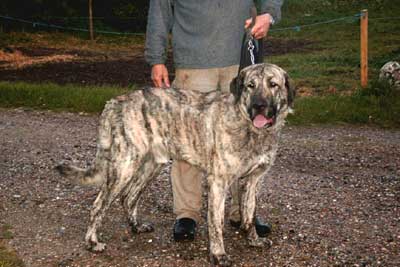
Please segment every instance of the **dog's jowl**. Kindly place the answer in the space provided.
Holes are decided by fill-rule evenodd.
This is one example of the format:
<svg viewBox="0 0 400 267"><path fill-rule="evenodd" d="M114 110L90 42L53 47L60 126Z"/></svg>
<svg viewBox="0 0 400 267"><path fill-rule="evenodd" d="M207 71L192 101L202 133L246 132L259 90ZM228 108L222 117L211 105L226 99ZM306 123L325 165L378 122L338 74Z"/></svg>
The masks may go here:
<svg viewBox="0 0 400 267"><path fill-rule="evenodd" d="M97 153L93 166L87 170L64 164L57 167L61 174L68 176L84 184L103 184L91 211L90 222L86 236L86 244L92 251L103 251L106 245L98 241L97 232L106 211L117 197L120 197L128 215L131 226L135 232L150 231L152 226L140 224L137 211L137 204L141 193L149 182L158 175L160 170L170 159L183 160L203 170L206 174L208 185L208 220L211 263L222 266L227 266L231 264L225 252L223 241L224 202L229 186L238 178L241 182L241 195L240 199L241 227L246 233L250 246L263 246L265 241L257 236L254 223L257 188L260 180L272 165L276 154L280 132L293 100L294 93L292 89L286 72L277 66L270 64L257 64L243 69L231 85L231 94L218 92L202 93L189 90L150 88L136 91L108 101L101 116L97 144Z"/></svg>

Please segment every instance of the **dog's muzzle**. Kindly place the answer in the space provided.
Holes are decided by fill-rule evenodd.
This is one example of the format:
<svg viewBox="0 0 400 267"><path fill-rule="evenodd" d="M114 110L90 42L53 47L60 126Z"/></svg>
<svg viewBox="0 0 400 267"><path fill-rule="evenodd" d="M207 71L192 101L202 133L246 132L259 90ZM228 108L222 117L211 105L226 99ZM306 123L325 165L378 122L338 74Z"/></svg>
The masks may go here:
<svg viewBox="0 0 400 267"><path fill-rule="evenodd" d="M275 123L277 110L275 106L275 105L272 104L272 101L261 100L257 100L252 103L250 112L250 116L253 123L253 126L257 128L266 128L271 127Z"/></svg>

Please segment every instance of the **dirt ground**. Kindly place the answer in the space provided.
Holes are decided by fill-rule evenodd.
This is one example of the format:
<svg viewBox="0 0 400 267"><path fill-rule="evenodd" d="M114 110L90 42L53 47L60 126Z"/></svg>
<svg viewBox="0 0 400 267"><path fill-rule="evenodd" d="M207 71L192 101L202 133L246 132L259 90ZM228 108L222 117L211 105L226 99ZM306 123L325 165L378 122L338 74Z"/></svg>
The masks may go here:
<svg viewBox="0 0 400 267"><path fill-rule="evenodd" d="M249 248L241 235L229 226L225 226L225 239L227 251L237 266L400 266L400 130L386 130L364 127L340 126L288 127L284 131L276 163L260 189L258 216L273 223L273 231L270 237L273 243L271 248L257 249ZM145 192L141 210L144 218L154 223L156 232L137 235L131 235L119 203L114 204L101 230L103 239L108 243L108 249L102 254L92 254L84 249L84 236L88 222L89 211L98 189L73 185L59 177L52 168L61 160L74 162L82 167L89 164L94 155L97 117L66 113L40 112L20 109L10 110L0 109L0 225L9 228L14 237L6 241L30 267L102 266L208 266L207 231L205 221L200 222L197 238L193 243L175 243L172 239L172 226L174 221L168 166L156 181Z"/></svg>
<svg viewBox="0 0 400 267"><path fill-rule="evenodd" d="M151 71L143 56L144 50L143 45L139 45L133 46L131 51L121 50L117 51L97 50L85 50L73 48L66 43L65 48L55 48L47 46L28 45L7 47L0 50L0 80L15 81L38 82L51 82L59 84L63 84L70 83L84 85L110 85L129 86L133 84L141 86L150 84ZM305 40L288 41L279 39L271 39L264 43L266 55L277 55L292 52L305 52L316 48L311 48L312 42ZM167 65L173 80L173 66L170 53Z"/></svg>
<svg viewBox="0 0 400 267"><path fill-rule="evenodd" d="M258 215L273 224L273 231L269 238L274 242L270 249L249 248L241 235L229 226L225 226L225 239L227 251L237 266L400 266L400 130L386 130L364 127L338 126L290 127L285 128L277 161L260 190ZM161 176L146 190L141 209L144 218L154 223L156 232L132 236L118 202L113 206L101 230L103 239L108 243L108 250L101 254L93 254L85 250L83 240L88 222L89 210L98 192L97 188L76 186L58 176L53 169L60 160L71 161L81 166L89 165L95 153L97 117L66 113L41 112L22 109L8 110L0 109L0 241L5 237L1 235L1 228L12 232L4 241L15 250L28 267L110 266L208 266L207 230L205 221L200 222L196 240L191 243L175 243L172 239L172 228L174 221L168 165ZM14 81L67 83L95 85L108 84L126 86L133 84L144 85L150 83L150 69L143 60L143 47L137 47L131 51L113 52L39 46L17 46L0 49L0 80ZM272 39L266 45L267 55L309 51L313 44L307 41L296 42ZM167 65L173 70L170 60ZM203 209L203 219L207 218Z"/></svg>

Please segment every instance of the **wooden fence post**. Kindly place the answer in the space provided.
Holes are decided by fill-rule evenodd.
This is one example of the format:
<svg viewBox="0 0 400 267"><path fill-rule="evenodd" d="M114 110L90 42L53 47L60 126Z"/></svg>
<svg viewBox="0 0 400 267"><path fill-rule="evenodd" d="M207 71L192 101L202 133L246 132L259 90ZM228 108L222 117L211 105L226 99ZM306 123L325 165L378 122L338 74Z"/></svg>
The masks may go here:
<svg viewBox="0 0 400 267"><path fill-rule="evenodd" d="M366 88L368 84L368 10L366 9L362 10L361 14L360 27L360 31L361 33L360 38L361 56L361 60L360 64L361 70L361 86L362 88Z"/></svg>
<svg viewBox="0 0 400 267"><path fill-rule="evenodd" d="M93 23L93 19L92 4L92 0L90 0L88 1L89 9L89 24L90 40L94 41L92 40L94 40Z"/></svg>

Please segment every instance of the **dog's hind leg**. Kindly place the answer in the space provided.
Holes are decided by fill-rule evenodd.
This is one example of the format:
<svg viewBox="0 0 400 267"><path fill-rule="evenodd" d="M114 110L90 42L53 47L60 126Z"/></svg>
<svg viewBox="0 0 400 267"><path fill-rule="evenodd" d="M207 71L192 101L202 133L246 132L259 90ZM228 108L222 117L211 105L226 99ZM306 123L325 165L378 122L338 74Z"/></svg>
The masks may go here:
<svg viewBox="0 0 400 267"><path fill-rule="evenodd" d="M94 203L90 217L90 223L85 238L88 249L95 251L101 251L105 249L105 244L99 242L97 235L97 230L101 225L102 220L107 210L113 202L123 191L130 182L133 175L137 170L139 166L137 162L140 157L124 136L117 130L111 147L110 157L102 163L104 164L105 181L97 198Z"/></svg>
<svg viewBox="0 0 400 267"><path fill-rule="evenodd" d="M128 166L123 166L120 170L116 170L114 166L112 166L110 171L115 173L111 174L113 178L107 176L107 180L102 186L102 188L94 203L92 210L91 210L89 227L88 228L85 239L88 249L95 252L99 252L105 249L105 244L99 242L97 235L97 230L101 225L103 219L107 210L118 196L119 196L124 187L126 186L131 175L130 171Z"/></svg>
<svg viewBox="0 0 400 267"><path fill-rule="evenodd" d="M125 209L128 216L128 221L133 233L149 232L154 230L153 226L149 223L143 222L138 218L138 209L140 196L147 186L152 179L158 176L161 170L163 165L156 163L150 153L145 159L138 170L134 175L136 177L132 181L128 188L124 191L124 195L122 199L123 205Z"/></svg>
<svg viewBox="0 0 400 267"><path fill-rule="evenodd" d="M97 230L101 225L103 219L107 210L128 184L133 174L132 162L127 158L123 160L117 162L119 163L123 162L123 164L109 163L108 174L107 180L102 186L101 190L94 203L90 216L90 223L86 235L85 239L88 249L97 252L99 252L105 249L105 244L99 242L97 235Z"/></svg>
<svg viewBox="0 0 400 267"><path fill-rule="evenodd" d="M102 219L103 219L105 211L111 203L109 201L109 190L107 184L103 184L102 189L98 195L93 205L90 215L90 224L87 230L85 238L86 245L87 249L96 252L102 252L105 248L105 244L99 242L97 235L97 228L100 227Z"/></svg>

